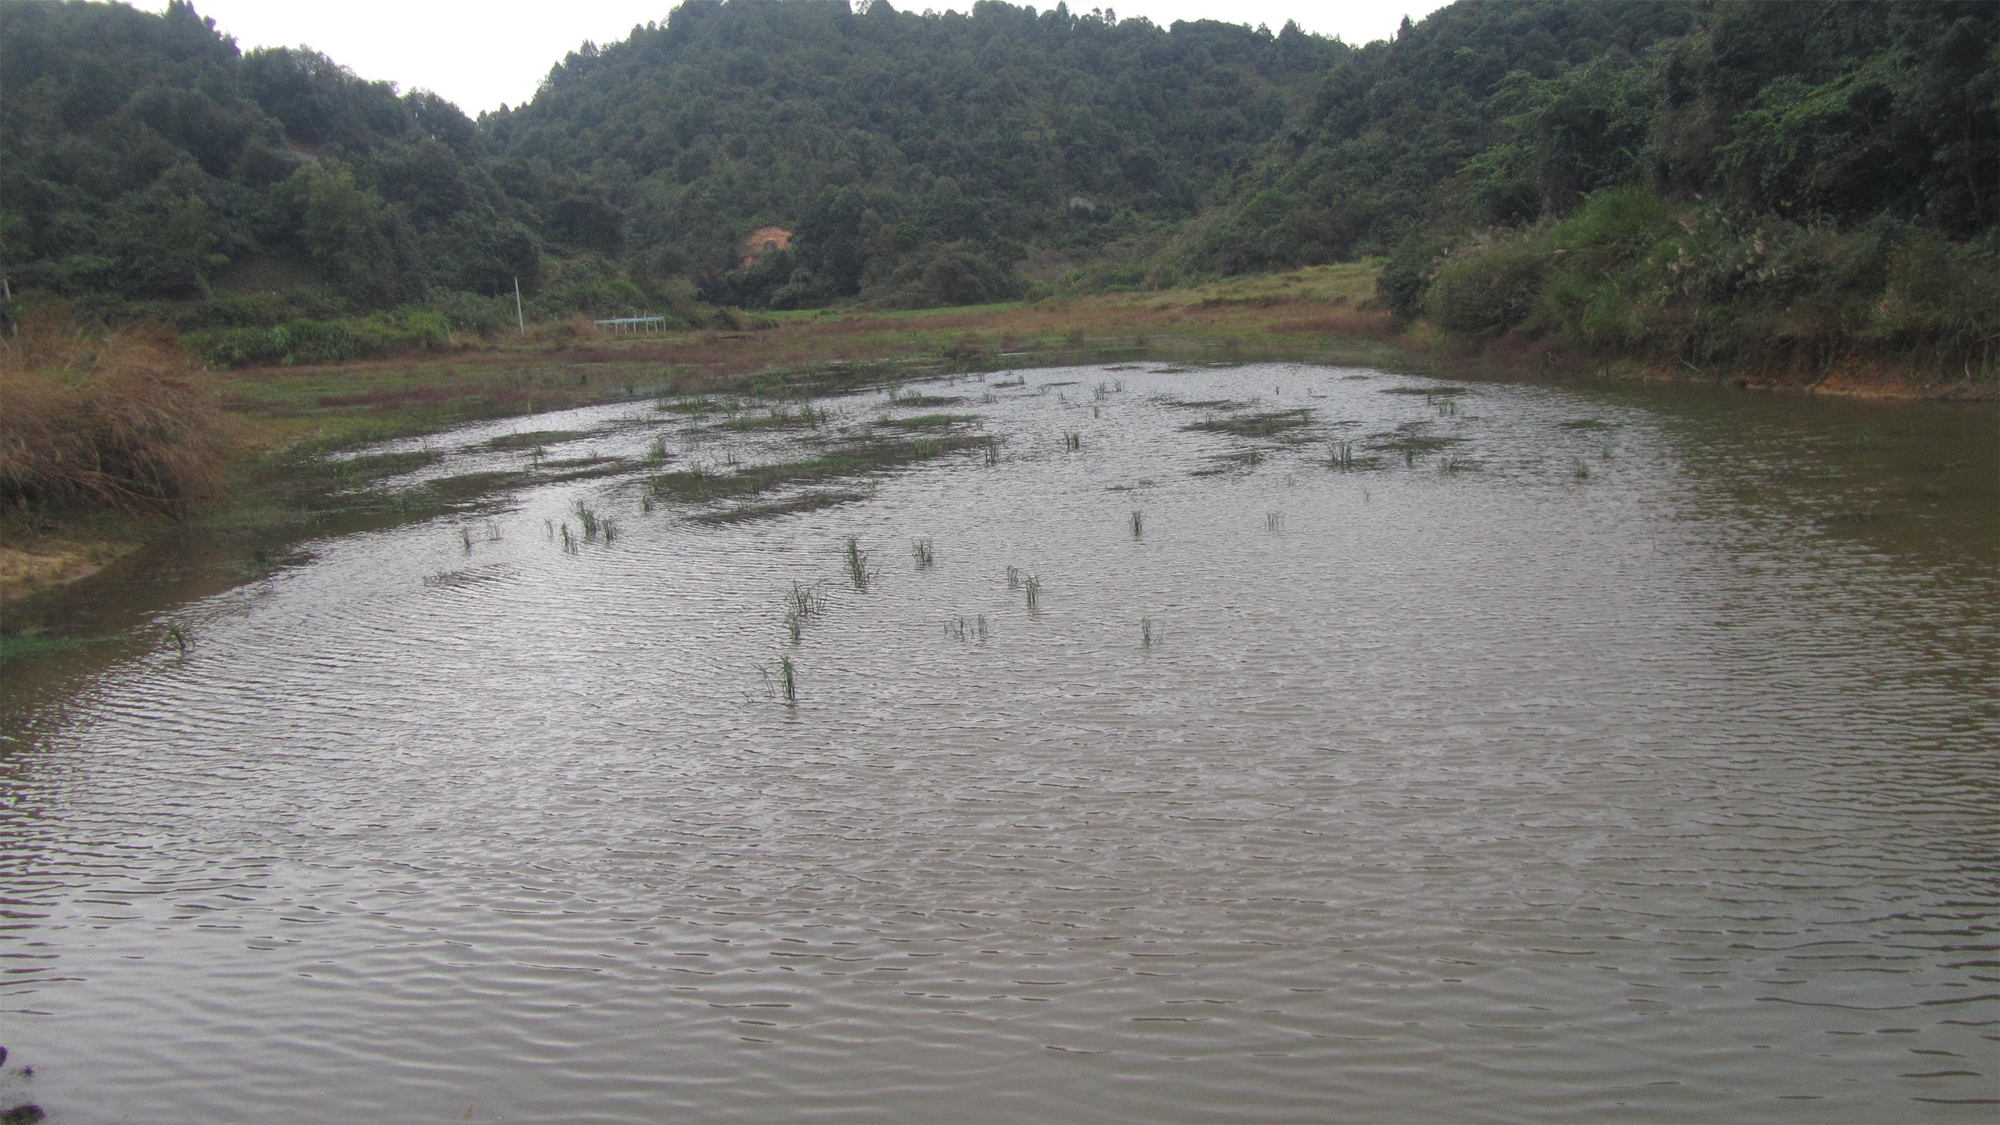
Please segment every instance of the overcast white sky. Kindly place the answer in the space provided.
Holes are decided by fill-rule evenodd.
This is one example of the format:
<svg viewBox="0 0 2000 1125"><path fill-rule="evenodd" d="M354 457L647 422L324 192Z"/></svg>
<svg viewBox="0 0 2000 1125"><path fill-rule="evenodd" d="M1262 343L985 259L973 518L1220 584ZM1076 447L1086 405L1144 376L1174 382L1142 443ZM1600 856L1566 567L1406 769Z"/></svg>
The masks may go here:
<svg viewBox="0 0 2000 1125"><path fill-rule="evenodd" d="M679 0L208 0L195 0L195 8L247 50L262 46L312 46L365 78L393 80L404 89L429 88L458 104L468 114L527 101L552 65L587 39L602 44L626 38L635 25L664 20ZM1142 15L1163 27L1177 20L1215 19L1278 30L1289 18L1308 31L1358 44L1391 36L1405 14L1417 21L1444 5L1436 0L1116 0L1111 4L1121 19ZM971 0L891 0L899 10L970 10ZM160 12L167 0L137 0L136 7ZM1088 12L1102 0L1070 4L1073 12Z"/></svg>

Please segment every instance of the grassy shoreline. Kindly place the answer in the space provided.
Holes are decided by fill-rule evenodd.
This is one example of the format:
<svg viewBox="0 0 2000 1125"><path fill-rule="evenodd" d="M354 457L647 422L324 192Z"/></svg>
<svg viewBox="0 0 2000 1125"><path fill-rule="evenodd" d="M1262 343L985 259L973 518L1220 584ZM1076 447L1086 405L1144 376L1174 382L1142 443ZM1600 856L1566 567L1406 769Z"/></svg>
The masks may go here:
<svg viewBox="0 0 2000 1125"><path fill-rule="evenodd" d="M272 537L314 526L307 495L325 454L375 441L434 433L472 421L671 394L744 391L782 400L949 372L1147 358L1215 362L1287 359L1488 378L1577 377L1724 382L1737 386L1881 397L1991 399L1995 389L1984 384L1932 385L1880 366L1835 370L1809 380L1787 371L1690 372L1669 364L1593 355L1548 342L1462 341L1423 322L1402 327L1376 298L1377 263L1303 269L1171 290L909 312L812 311L776 314L765 328L579 338L557 346L500 339L453 352L327 365L208 372L233 447L224 494L178 514L108 511L52 518L22 511L0 516L0 599L17 608L24 597L38 601L161 538L191 535Z"/></svg>

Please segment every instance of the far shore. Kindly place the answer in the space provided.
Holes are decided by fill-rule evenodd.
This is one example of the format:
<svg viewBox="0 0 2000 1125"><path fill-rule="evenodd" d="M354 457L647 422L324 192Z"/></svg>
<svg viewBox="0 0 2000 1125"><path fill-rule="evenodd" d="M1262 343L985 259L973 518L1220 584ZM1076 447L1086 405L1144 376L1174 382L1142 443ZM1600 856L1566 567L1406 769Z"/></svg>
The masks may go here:
<svg viewBox="0 0 2000 1125"><path fill-rule="evenodd" d="M1672 380L1787 392L1885 399L1991 401L2000 389L1982 382L1937 383L1880 365L1856 363L1821 372L1689 370L1685 366L1585 355L1547 344L1500 341L1473 346L1443 338L1424 324L1400 326L1375 298L1375 264L1360 263L1298 270L1180 289L906 312L822 310L775 314L763 328L643 334L581 333L559 343L470 340L461 349L334 365L213 371L215 393L234 427L230 495L179 520L101 513L59 519L10 514L0 549L0 601L51 595L160 537L245 526L281 507L275 481L289 465L368 442L434 433L480 419L533 414L581 405L669 395L735 393L786 400L943 373L1143 359L1230 364L1274 360L1375 367L1447 377Z"/></svg>

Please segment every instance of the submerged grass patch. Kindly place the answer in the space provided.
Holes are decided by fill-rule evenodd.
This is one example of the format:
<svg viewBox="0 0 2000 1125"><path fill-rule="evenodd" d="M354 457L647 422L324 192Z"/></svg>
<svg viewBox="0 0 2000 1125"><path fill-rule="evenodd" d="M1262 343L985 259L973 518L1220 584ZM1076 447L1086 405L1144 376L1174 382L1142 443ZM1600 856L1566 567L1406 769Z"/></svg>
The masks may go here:
<svg viewBox="0 0 2000 1125"><path fill-rule="evenodd" d="M1250 403L1226 399L1194 400L1181 400L1170 398L1159 398L1155 400L1168 407L1212 411L1237 411L1247 409ZM1178 370L1184 371L1189 369L1183 368Z"/></svg>
<svg viewBox="0 0 2000 1125"><path fill-rule="evenodd" d="M1266 437L1311 424L1311 408L1298 408L1287 410L1205 419L1181 427L1186 432L1216 432L1248 437Z"/></svg>
<svg viewBox="0 0 2000 1125"><path fill-rule="evenodd" d="M948 430L955 425L974 423L981 420L977 414L931 413L903 418L879 418L876 425L905 430Z"/></svg>
<svg viewBox="0 0 2000 1125"><path fill-rule="evenodd" d="M500 435L470 448L475 451L530 451L539 446L556 444L591 436L587 431L563 430L541 430Z"/></svg>
<svg viewBox="0 0 2000 1125"><path fill-rule="evenodd" d="M38 659L75 651L83 647L85 642L79 638L58 635L54 636L38 633L17 633L13 634L0 634L0 667L14 662Z"/></svg>
<svg viewBox="0 0 2000 1125"><path fill-rule="evenodd" d="M1425 432L1428 422L1420 421L1405 424L1390 432L1383 432L1369 435L1369 448L1377 451L1402 454L1412 464L1417 456L1431 454L1463 443L1468 439L1454 435L1433 434Z"/></svg>
<svg viewBox="0 0 2000 1125"><path fill-rule="evenodd" d="M843 490L811 490L792 497L776 500L742 503L718 510L699 512L686 517L692 523L707 525L724 525L748 522L819 510L868 499L868 493Z"/></svg>
<svg viewBox="0 0 2000 1125"><path fill-rule="evenodd" d="M964 434L904 441L863 440L830 449L817 458L740 467L731 472L715 472L700 465L651 476L647 482L648 493L656 499L696 502L754 495L787 485L806 484L884 470L983 444L980 440Z"/></svg>

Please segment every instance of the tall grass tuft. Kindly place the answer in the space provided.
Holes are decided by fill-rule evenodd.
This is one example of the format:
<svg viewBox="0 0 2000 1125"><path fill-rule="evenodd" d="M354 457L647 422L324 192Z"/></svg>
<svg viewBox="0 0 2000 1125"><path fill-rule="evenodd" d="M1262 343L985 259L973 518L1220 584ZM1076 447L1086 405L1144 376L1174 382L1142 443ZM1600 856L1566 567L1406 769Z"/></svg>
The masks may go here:
<svg viewBox="0 0 2000 1125"><path fill-rule="evenodd" d="M1144 519L1142 509L1132 509L1129 523L1132 539L1142 539Z"/></svg>
<svg viewBox="0 0 2000 1125"><path fill-rule="evenodd" d="M1140 623L1141 643L1143 648L1150 648L1161 641L1164 635L1164 630L1158 627L1151 617L1143 617Z"/></svg>
<svg viewBox="0 0 2000 1125"><path fill-rule="evenodd" d="M1331 445L1330 465L1334 468L1344 470L1352 469L1354 464L1354 443L1350 441L1335 441Z"/></svg>
<svg viewBox="0 0 2000 1125"><path fill-rule="evenodd" d="M1013 591L1021 586L1021 574L1018 568L1010 565L1005 568L1005 576L1008 588Z"/></svg>
<svg viewBox="0 0 2000 1125"><path fill-rule="evenodd" d="M73 324L64 310L51 308L24 316L16 336L0 339L0 501L22 507L111 509L130 512L183 513L189 504L221 495L225 488L226 424L214 405L212 390L197 362L163 330L137 327L96 335Z"/></svg>
<svg viewBox="0 0 2000 1125"><path fill-rule="evenodd" d="M608 522L579 498L573 502L573 510L579 519L583 532L583 541L595 543L603 533L609 542Z"/></svg>
<svg viewBox="0 0 2000 1125"><path fill-rule="evenodd" d="M810 587L794 582L785 600L790 611L807 620L824 614L829 602L823 589L817 585Z"/></svg>
<svg viewBox="0 0 2000 1125"><path fill-rule="evenodd" d="M857 537L848 537L845 542L843 559L850 578L856 590L863 591L867 589L872 576L868 566L869 553L859 549Z"/></svg>
<svg viewBox="0 0 2000 1125"><path fill-rule="evenodd" d="M1039 603L1042 587L1042 581L1037 574L1026 578L1023 583L1027 607L1032 614L1039 611Z"/></svg>
<svg viewBox="0 0 2000 1125"><path fill-rule="evenodd" d="M931 568L934 564L934 545L932 539L927 536L913 541L912 546L912 554L916 562L917 569L922 570Z"/></svg>
<svg viewBox="0 0 2000 1125"><path fill-rule="evenodd" d="M782 697L788 706L796 706L796 672L795 667L789 655L780 655L776 673L760 665L759 672L765 683L767 689L775 696Z"/></svg>
<svg viewBox="0 0 2000 1125"><path fill-rule="evenodd" d="M1077 432L1065 432L1064 437L1065 451L1070 452L1078 452L1081 448L1081 434Z"/></svg>
<svg viewBox="0 0 2000 1125"><path fill-rule="evenodd" d="M1284 519L1282 512L1266 512L1265 524L1267 531L1275 533L1283 531Z"/></svg>

